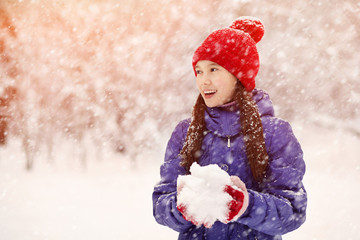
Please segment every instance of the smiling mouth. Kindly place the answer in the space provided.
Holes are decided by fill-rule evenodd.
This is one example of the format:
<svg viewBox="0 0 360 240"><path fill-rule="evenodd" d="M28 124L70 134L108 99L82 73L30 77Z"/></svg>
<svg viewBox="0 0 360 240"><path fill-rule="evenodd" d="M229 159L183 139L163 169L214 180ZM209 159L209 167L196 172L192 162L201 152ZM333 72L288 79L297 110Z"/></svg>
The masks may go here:
<svg viewBox="0 0 360 240"><path fill-rule="evenodd" d="M205 90L204 93L205 98L210 98L218 91L216 90Z"/></svg>

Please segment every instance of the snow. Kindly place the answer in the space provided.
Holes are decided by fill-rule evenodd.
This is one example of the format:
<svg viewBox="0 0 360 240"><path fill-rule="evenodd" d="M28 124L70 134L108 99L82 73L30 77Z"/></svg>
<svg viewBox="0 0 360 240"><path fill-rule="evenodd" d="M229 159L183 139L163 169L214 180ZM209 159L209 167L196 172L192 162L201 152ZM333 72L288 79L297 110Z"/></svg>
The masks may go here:
<svg viewBox="0 0 360 240"><path fill-rule="evenodd" d="M212 164L202 167L195 163L190 168L191 175L179 176L176 184L181 188L177 198L177 206L185 206L186 210L186 216L191 218L199 225L203 224L206 226L211 226L217 220L224 222L228 219L228 205L232 198L229 194L224 191L226 185L233 185L228 174L224 171L216 164Z"/></svg>
<svg viewBox="0 0 360 240"><path fill-rule="evenodd" d="M8 87L14 87L16 94L10 106L0 107L0 112L10 118L7 146L0 146L0 240L24 239L28 240L49 239L176 239L177 233L156 223L152 215L151 196L154 184L159 180L159 170L167 140L176 124L181 120L188 117L197 94L191 62L193 51L214 29L227 26L237 17L246 15L258 17L265 25L265 36L257 45L261 62L256 86L268 91L274 103L277 116L289 120L303 147L307 169L304 180L309 197L307 220L300 229L286 235L283 239L358 239L360 207L358 203L360 192L358 185L360 178L360 119L359 50L360 4L356 1L293 1L229 0L213 1L168 0L166 4L151 0L135 1L119 0L87 1L1 0L0 8L0 98Z"/></svg>
<svg viewBox="0 0 360 240"><path fill-rule="evenodd" d="M1 240L26 239L51 239L55 240L70 239L156 239L172 239L176 234L156 223L152 216L152 207L151 196L154 184L158 178L158 165L146 166L133 171L128 161L122 158L121 164L101 163L89 167L86 171L72 167L60 170L50 166L37 169L33 172L27 172L18 167L18 163L7 165L5 171L5 162L1 161L0 180L0 236ZM16 153L5 152L3 148L1 154L2 158ZM159 237L157 233L165 236ZM13 144L15 149L17 144Z"/></svg>
<svg viewBox="0 0 360 240"><path fill-rule="evenodd" d="M176 239L177 233L156 223L152 215L152 203L151 196L154 184L159 180L159 168L163 158L161 152L151 155L147 153L142 156L146 160L136 168L132 167L127 156L117 155L111 157L118 161L105 161L91 164L85 169L66 166L40 165L32 172L24 171L21 167L25 157L18 151L19 145L15 140L8 147L0 149L0 235L2 240L25 239L29 240L46 239L90 239L157 239ZM360 211L358 200L360 196L360 190L357 185L360 181L360 165L358 159L360 152L360 139L345 131L323 128L316 125L304 125L295 122L292 127L303 147L307 169L304 182L309 198L307 213L307 222L297 230L284 236L284 239L298 240L307 239L313 240L322 239L357 239L360 225L358 218ZM4 161L7 157L11 161Z"/></svg>

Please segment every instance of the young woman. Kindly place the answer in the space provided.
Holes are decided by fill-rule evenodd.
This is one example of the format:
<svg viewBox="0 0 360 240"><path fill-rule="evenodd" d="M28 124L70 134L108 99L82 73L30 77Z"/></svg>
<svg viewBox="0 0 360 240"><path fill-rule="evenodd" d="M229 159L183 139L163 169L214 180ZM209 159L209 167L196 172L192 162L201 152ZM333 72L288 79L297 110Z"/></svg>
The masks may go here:
<svg viewBox="0 0 360 240"><path fill-rule="evenodd" d="M255 89L255 80L259 67L259 58L256 45L261 39L264 33L263 25L257 18L243 17L234 21L230 27L217 30L211 33L196 50L193 57L193 67L196 77L196 84L200 93L193 109L192 118L180 122L176 127L168 143L165 155L165 161L160 169L161 181L155 186L153 194L153 210L156 221L179 232L179 239L281 239L281 235L294 230L304 223L306 214L307 195L302 183L305 167L302 150L288 123L274 116L274 110L268 95L263 91ZM236 199L241 208L227 221L217 221L211 226L198 222L194 224L186 211L177 205L177 197L183 187L177 186L177 176L190 174L190 167L195 162L202 166L216 164L230 175L233 183L243 191L243 199Z"/></svg>

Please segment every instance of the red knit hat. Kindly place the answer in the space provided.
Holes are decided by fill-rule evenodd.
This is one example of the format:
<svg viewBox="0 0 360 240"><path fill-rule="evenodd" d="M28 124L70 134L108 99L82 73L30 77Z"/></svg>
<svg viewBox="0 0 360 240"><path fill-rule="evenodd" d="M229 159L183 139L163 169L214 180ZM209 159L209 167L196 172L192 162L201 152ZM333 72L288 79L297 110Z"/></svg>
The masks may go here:
<svg viewBox="0 0 360 240"><path fill-rule="evenodd" d="M256 43L260 41L264 34L264 27L259 19L251 17L241 17L237 19L227 28L220 29L212 32L196 50L193 57L192 64L196 75L195 67L198 61L203 60L208 60L217 63L226 69L236 77L243 85L248 92L255 88L255 78L259 69L259 58L256 46Z"/></svg>

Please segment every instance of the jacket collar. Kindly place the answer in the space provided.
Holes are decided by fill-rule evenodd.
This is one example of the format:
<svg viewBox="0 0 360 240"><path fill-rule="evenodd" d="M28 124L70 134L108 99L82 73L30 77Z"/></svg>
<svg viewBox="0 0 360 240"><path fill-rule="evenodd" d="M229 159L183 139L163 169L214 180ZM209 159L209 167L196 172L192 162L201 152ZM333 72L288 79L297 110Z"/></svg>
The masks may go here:
<svg viewBox="0 0 360 240"><path fill-rule="evenodd" d="M205 114L205 120L207 129L214 133L216 135L218 135L224 137L229 137L237 135L240 131L240 126L239 122L240 118L240 112L235 110L229 110L228 108L220 107L216 107L212 108L207 108Z"/></svg>
<svg viewBox="0 0 360 240"><path fill-rule="evenodd" d="M231 102L233 103L226 104L219 107L207 108L205 114L205 120L207 129L212 132L216 135L223 137L231 137L237 135L241 132L240 117L240 112L235 102ZM252 93L253 94L253 98L256 103L258 107L259 111L261 117L268 116L274 116L274 111L273 106L268 94L262 90L255 89Z"/></svg>

